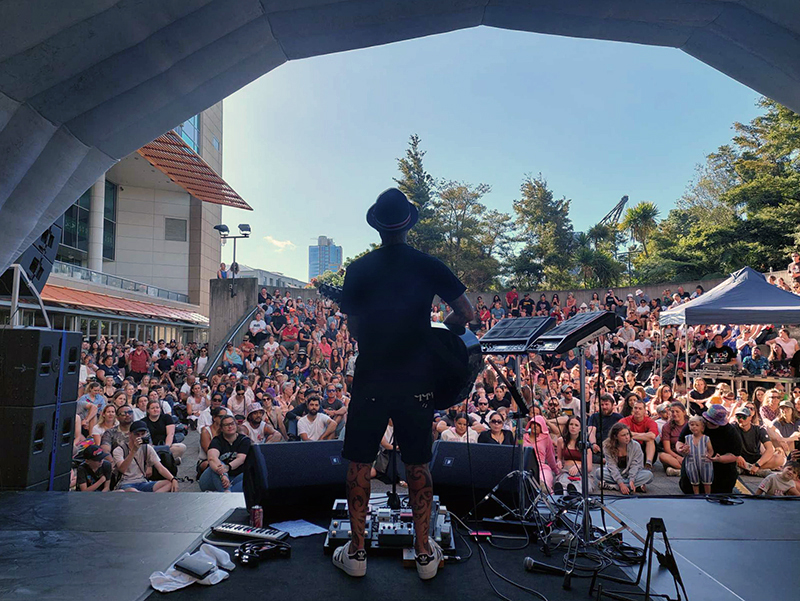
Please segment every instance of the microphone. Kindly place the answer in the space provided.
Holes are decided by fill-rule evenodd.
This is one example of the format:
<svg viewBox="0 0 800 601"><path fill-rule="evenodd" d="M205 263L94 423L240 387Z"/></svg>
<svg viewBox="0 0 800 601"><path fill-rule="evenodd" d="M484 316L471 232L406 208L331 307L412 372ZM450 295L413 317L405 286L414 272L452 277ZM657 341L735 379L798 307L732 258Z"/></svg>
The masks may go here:
<svg viewBox="0 0 800 601"><path fill-rule="evenodd" d="M566 574L565 570L545 563L539 562L530 557L525 557L523 563L525 571L534 572L540 572L548 574L563 576Z"/></svg>

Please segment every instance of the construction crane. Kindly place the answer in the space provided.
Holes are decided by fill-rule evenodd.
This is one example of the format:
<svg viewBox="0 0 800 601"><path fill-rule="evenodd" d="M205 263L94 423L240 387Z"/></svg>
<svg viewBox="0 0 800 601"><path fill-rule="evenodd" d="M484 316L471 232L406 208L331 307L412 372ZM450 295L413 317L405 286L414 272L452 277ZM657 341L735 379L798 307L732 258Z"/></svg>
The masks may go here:
<svg viewBox="0 0 800 601"><path fill-rule="evenodd" d="M619 223L621 217L629 198L626 194L612 209L607 215L600 220L599 224L614 226L616 227Z"/></svg>

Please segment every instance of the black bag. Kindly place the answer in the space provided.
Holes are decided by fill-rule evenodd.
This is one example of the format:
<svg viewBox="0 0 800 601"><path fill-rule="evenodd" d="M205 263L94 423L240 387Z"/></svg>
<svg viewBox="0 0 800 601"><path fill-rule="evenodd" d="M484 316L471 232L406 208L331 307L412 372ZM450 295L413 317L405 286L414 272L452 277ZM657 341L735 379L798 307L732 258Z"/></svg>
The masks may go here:
<svg viewBox="0 0 800 601"><path fill-rule="evenodd" d="M169 451L158 451L157 453L161 462L174 477L177 477L178 467L175 463L174 457L172 455ZM149 480L156 481L164 480L164 478L157 470L153 470Z"/></svg>

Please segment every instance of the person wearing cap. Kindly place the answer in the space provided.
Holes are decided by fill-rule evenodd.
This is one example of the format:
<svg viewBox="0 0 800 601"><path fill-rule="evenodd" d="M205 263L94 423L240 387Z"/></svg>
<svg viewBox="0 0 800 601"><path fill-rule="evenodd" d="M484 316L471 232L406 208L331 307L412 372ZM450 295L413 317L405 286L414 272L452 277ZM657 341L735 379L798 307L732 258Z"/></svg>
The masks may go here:
<svg viewBox="0 0 800 601"><path fill-rule="evenodd" d="M77 490L83 492L90 492L97 491L106 492L110 491L111 480L112 476L112 466L106 459L110 455L97 445L93 444L86 447L83 451L81 457L83 461L76 469L77 486Z"/></svg>
<svg viewBox="0 0 800 601"><path fill-rule="evenodd" d="M766 425L771 438L775 441L777 447L781 449L787 456L795 447L796 441L800 440L800 420L798 420L792 401L788 400L781 400L778 406L778 417ZM775 397L775 391L770 391L770 397Z"/></svg>
<svg viewBox="0 0 800 601"><path fill-rule="evenodd" d="M737 458L742 452L742 446L741 439L734 426L728 422L728 411L721 405L711 405L702 415L705 425L705 435L709 437L714 453L712 460L714 467L714 476L711 490L712 494L720 493L729 494L733 491L738 477ZM675 450L684 457L688 456L690 450L686 440L692 436L688 422L679 435ZM679 483L681 490L686 494L693 494L693 490L686 473L686 467L684 462Z"/></svg>
<svg viewBox="0 0 800 601"><path fill-rule="evenodd" d="M734 425L742 441L742 452L737 458L737 466L739 473L764 477L770 470L779 468L785 460L785 453L776 450L765 428L752 423L753 414L747 406L742 406L737 409L735 413L736 420Z"/></svg>
<svg viewBox="0 0 800 601"><path fill-rule="evenodd" d="M128 439L114 449L112 455L116 463L121 478L117 488L126 492L177 492L178 488L177 480L161 462L155 450L148 440L149 432L147 424L140 420L131 423ZM151 469L156 471L165 479L160 481L148 481L147 475Z"/></svg>
<svg viewBox="0 0 800 601"><path fill-rule="evenodd" d="M573 388L571 384L565 384L561 386L561 394L559 401L563 416L578 416L581 412L581 401L578 397L573 395Z"/></svg>
<svg viewBox="0 0 800 601"><path fill-rule="evenodd" d="M253 402L247 409L246 418L239 428L239 433L244 435L251 439L253 443L264 443L279 442L283 439L282 435L273 428L271 424L264 421L265 412L263 406L258 402Z"/></svg>
<svg viewBox="0 0 800 601"><path fill-rule="evenodd" d="M523 296L519 303L519 307L520 311L524 310L529 317L534 315L535 305L533 301L530 297L530 294L526 292Z"/></svg>
<svg viewBox="0 0 800 601"><path fill-rule="evenodd" d="M352 576L366 575L366 557L364 531L370 493L369 476L378 446L391 416L406 472L415 529L416 566L419 577L425 580L434 577L443 554L440 547L429 537L431 505L433 490L428 464L431 458L433 402L442 368L428 342L430 331L430 309L436 295L454 310L445 319L445 323L463 327L472 319L474 309L465 294L466 288L444 263L409 246L406 237L419 218L418 210L399 189L392 188L382 192L367 212L367 223L381 235L382 245L351 263L346 272L340 308L348 317L348 328L359 344L360 353L354 376L354 394L350 402L343 454L350 462L347 479L349 507L352 531L351 541L334 552L333 564Z"/></svg>
<svg viewBox="0 0 800 601"><path fill-rule="evenodd" d="M613 289L608 289L607 294L604 300L605 309L611 311L616 311L617 307L623 305L622 300L614 293Z"/></svg>

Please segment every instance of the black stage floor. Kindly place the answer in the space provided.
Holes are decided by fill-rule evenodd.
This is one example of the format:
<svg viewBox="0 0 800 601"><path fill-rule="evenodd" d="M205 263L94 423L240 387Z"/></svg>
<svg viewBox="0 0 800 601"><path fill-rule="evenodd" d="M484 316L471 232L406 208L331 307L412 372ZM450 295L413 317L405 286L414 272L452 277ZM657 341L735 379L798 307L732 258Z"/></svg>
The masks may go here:
<svg viewBox="0 0 800 601"><path fill-rule="evenodd" d="M85 596L112 601L160 600L164 596L150 591L148 578L153 571L165 569L187 549L196 547L202 534L244 502L240 494L192 493L162 494L25 493L0 493L0 597L3 601L80 599ZM793 599L800 584L797 567L800 556L800 500L765 500L749 498L740 506L723 506L700 499L625 498L613 501L611 510L642 535L650 517L663 517L691 601L761 600L768 598ZM432 582L420 582L414 569L403 568L399 557L370 556L367 577L356 581L335 570L322 550L323 535L292 540L292 559L269 562L255 569L236 568L229 579L213 587L192 586L168 595L172 600L227 601L266 592L300 600L323 597L328 601L360 597L388 601L399 599L490 599L493 595L477 553L467 563L446 565ZM544 594L550 601L587 598L588 580L574 578L571 591L563 591L561 577L527 573L522 568L523 556L543 557L534 544L524 550L508 551L483 545L493 566L503 574ZM675 595L672 580L656 569L653 591ZM534 597L493 577L498 589L514 601ZM305 517L327 527L328 516L321 513ZM556 552L547 562L558 565L562 555ZM458 552L464 555L464 545L459 539ZM607 518L609 528L615 525L614 519Z"/></svg>

